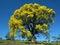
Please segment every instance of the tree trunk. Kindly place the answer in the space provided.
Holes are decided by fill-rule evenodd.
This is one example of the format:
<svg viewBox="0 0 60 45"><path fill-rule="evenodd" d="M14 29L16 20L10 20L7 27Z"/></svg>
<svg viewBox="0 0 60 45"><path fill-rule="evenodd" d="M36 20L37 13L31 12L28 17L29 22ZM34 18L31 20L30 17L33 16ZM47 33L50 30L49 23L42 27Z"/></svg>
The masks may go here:
<svg viewBox="0 0 60 45"><path fill-rule="evenodd" d="M32 36L31 42L35 42L34 36Z"/></svg>

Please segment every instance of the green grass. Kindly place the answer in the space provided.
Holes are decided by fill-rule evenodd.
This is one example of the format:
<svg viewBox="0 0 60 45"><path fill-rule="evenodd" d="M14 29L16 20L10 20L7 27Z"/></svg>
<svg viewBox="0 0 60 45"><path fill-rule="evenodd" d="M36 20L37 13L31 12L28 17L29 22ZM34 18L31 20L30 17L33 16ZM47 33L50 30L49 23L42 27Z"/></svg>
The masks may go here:
<svg viewBox="0 0 60 45"><path fill-rule="evenodd" d="M35 43L22 41L19 41L15 40L17 41L7 40L0 40L0 45L60 45L60 43L51 43L43 42Z"/></svg>

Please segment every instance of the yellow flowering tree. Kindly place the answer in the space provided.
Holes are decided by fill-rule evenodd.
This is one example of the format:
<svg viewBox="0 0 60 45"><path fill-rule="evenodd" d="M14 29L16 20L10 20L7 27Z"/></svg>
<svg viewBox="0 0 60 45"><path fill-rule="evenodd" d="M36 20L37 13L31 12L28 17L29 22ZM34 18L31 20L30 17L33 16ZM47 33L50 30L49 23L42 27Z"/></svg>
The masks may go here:
<svg viewBox="0 0 60 45"><path fill-rule="evenodd" d="M27 39L31 41L35 38L35 34L42 33L40 32L44 33L42 32L48 32L50 23L54 23L55 11L52 9L45 7L47 6L42 6L36 3L32 4L26 4L19 8L20 9L15 10L15 11L12 16L11 16L9 21L8 24L11 34L10 32L10 36L18 36L16 34L19 29L22 33L21 35L24 37L25 37L29 38Z"/></svg>

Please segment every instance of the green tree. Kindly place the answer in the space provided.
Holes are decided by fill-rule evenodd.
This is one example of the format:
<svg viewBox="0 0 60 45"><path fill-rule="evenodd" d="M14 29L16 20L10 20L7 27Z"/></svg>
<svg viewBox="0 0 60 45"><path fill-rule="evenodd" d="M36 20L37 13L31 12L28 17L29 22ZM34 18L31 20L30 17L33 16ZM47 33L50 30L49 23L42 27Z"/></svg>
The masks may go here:
<svg viewBox="0 0 60 45"><path fill-rule="evenodd" d="M52 37L55 42L60 42L60 33L58 36L54 36Z"/></svg>
<svg viewBox="0 0 60 45"><path fill-rule="evenodd" d="M12 38L10 35L10 32L8 32L5 37L7 41L8 40L15 40L13 36Z"/></svg>
<svg viewBox="0 0 60 45"><path fill-rule="evenodd" d="M1 38L0 36L0 40L4 40Z"/></svg>
<svg viewBox="0 0 60 45"><path fill-rule="evenodd" d="M49 27L50 23L54 23L55 11L52 9L45 7L47 6L42 6L36 3L32 4L26 4L19 8L20 9L15 10L15 11L11 17L10 18L8 25L10 29L10 33L11 31L10 36L16 36L17 31L20 30L21 30L22 34L20 35L23 37L27 37L28 40L33 41L34 41L35 37L36 39L35 34L41 33L42 34L46 34L47 33L50 27L50 25ZM48 35L46 35L46 36L47 36Z"/></svg>

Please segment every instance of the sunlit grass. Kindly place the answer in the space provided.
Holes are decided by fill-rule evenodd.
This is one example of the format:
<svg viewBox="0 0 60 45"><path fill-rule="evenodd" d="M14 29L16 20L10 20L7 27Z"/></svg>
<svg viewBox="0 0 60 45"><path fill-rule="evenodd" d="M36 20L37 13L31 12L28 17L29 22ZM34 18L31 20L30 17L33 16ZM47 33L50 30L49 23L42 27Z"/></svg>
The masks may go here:
<svg viewBox="0 0 60 45"><path fill-rule="evenodd" d="M0 45L60 45L60 43L53 42L55 43L51 42L52 43L48 42L32 42L22 41L14 40L16 41L10 40L0 40Z"/></svg>

